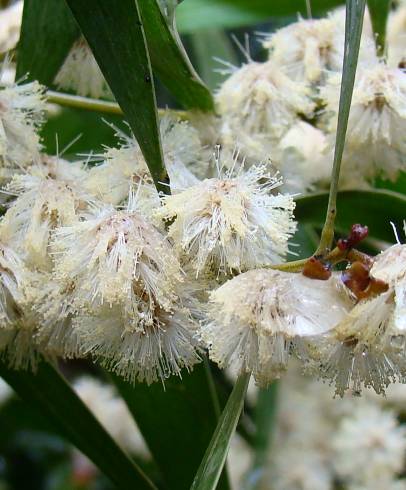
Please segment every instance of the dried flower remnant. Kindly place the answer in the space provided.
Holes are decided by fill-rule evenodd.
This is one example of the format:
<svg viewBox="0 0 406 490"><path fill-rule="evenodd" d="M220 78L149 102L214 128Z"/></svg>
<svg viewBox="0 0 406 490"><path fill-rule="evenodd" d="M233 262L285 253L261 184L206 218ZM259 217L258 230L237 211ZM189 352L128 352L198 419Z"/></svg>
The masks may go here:
<svg viewBox="0 0 406 490"><path fill-rule="evenodd" d="M394 180L400 171L405 168L406 158L406 140L404 136L406 129L406 73L398 68L390 68L383 62L361 66L357 74L349 119L346 146L343 162L342 186L351 187L361 178L365 181L369 181L378 175ZM332 75L329 79L327 85L321 89L321 97L326 101L326 110L336 114L338 109L339 91L341 75ZM336 115L332 118L330 130L334 130L337 120Z"/></svg>
<svg viewBox="0 0 406 490"><path fill-rule="evenodd" d="M309 89L303 84L290 80L274 62L259 63L251 61L239 68L232 68L230 77L225 81L216 95L217 108L221 117L220 137L225 146L233 147L237 140L239 146L251 157L261 160L268 158L277 142L286 132L290 127L298 121L300 115L311 116L315 107L309 96Z"/></svg>
<svg viewBox="0 0 406 490"><path fill-rule="evenodd" d="M58 73L55 79L55 83L58 88L75 92L79 95L84 96L88 96L96 98L112 98L112 93L85 39L81 36L74 44Z"/></svg>
<svg viewBox="0 0 406 490"><path fill-rule="evenodd" d="M271 176L264 166L255 166L245 171L241 169L234 178L231 171L216 178L206 179L180 193L163 197L163 207L156 211L156 215L171 222L169 226L169 235L179 252L186 254L198 274L208 268L227 273L234 269L239 271L263 265L276 263L283 259L288 251L288 240L296 230L296 224L293 220L293 210L295 206L292 196L271 193L282 183L278 176Z"/></svg>
<svg viewBox="0 0 406 490"><path fill-rule="evenodd" d="M201 337L208 346L210 358L222 367L230 367L237 371L252 371L257 382L262 386L266 386L286 369L290 353L296 347L300 350L302 356L306 349L307 337L317 336L333 328L345 316L351 304L347 296L341 293L336 276L327 281L309 279L300 274L294 274L272 270L258 269L239 275L211 293L208 309L208 319L202 327Z"/></svg>
<svg viewBox="0 0 406 490"><path fill-rule="evenodd" d="M32 82L23 84L10 86L0 86L0 182L11 178L13 174L22 170L39 159L40 139L37 132L43 118L43 112L45 108L44 89L38 82Z"/></svg>

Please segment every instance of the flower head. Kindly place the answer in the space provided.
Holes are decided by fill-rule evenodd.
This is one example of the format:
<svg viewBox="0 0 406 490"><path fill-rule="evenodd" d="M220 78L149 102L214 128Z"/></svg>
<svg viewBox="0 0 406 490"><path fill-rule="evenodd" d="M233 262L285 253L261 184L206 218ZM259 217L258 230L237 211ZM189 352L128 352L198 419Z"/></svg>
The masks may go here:
<svg viewBox="0 0 406 490"><path fill-rule="evenodd" d="M0 10L0 24L2 28L0 35L0 53L5 53L15 48L18 42L20 35L23 7L23 1L19 0L8 7L4 9Z"/></svg>
<svg viewBox="0 0 406 490"><path fill-rule="evenodd" d="M40 141L37 130L42 120L43 112L45 107L43 94L44 88L36 82L32 82L19 85L7 86L0 86L0 180L9 179L15 171L26 167L39 158L40 145Z"/></svg>
<svg viewBox="0 0 406 490"><path fill-rule="evenodd" d="M224 144L232 147L235 141L250 156L260 160L268 158L274 144L298 119L299 114L310 116L315 108L309 97L309 89L303 84L290 80L273 61L259 63L251 61L239 68L234 68L230 76L222 85L216 96L217 107L222 119L222 124L220 130L221 139Z"/></svg>
<svg viewBox="0 0 406 490"><path fill-rule="evenodd" d="M294 202L291 195L271 194L272 190L280 185L280 179L269 174L264 166L255 166L245 171L241 170L236 177L231 177L232 171L218 178L207 179L177 194L163 197L163 207L155 212L158 216L166 220L174 220L169 227L169 234L178 250L185 253L190 258L195 269L199 273L212 265L218 272L227 272L232 269L241 270L280 261L288 251L288 240L295 231L296 224L293 220Z"/></svg>
<svg viewBox="0 0 406 490"><path fill-rule="evenodd" d="M55 84L60 88L66 90L71 90L82 96L88 96L96 98L112 98L112 93L85 39L81 36L74 44L55 78Z"/></svg>
<svg viewBox="0 0 406 490"><path fill-rule="evenodd" d="M406 73L400 69L388 67L385 63L382 62L364 66L358 72L355 83L347 136L347 144L343 162L343 177L349 179L353 173L369 181L378 174L393 180L405 166L406 158L406 140L404 136L406 129ZM339 97L340 75L330 76L328 83L321 91L321 95L326 102L328 111L337 114ZM335 127L337 118L333 117L331 129Z"/></svg>
<svg viewBox="0 0 406 490"><path fill-rule="evenodd" d="M202 338L208 346L210 357L222 367L230 366L239 371L252 371L257 382L262 385L267 385L286 368L289 355L295 344L300 344L302 338L320 334L334 327L343 317L348 310L348 302L345 296L341 295L334 276L327 281L309 279L301 275L272 270L258 269L239 275L211 293L208 309L208 320L202 328Z"/></svg>

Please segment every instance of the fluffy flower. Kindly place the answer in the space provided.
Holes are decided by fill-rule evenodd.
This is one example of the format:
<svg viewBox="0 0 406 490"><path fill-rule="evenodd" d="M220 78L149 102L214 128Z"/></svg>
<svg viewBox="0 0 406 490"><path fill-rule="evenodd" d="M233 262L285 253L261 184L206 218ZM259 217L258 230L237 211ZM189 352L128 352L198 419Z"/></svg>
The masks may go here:
<svg viewBox="0 0 406 490"><path fill-rule="evenodd" d="M0 86L0 180L8 179L16 170L24 168L39 158L40 145L40 141L37 130L42 120L43 112L45 107L43 93L43 87L36 82L32 82L24 84L9 86Z"/></svg>
<svg viewBox="0 0 406 490"><path fill-rule="evenodd" d="M406 129L406 73L400 69L388 67L384 62L363 66L358 72L355 83L347 135L342 171L344 186L346 180L350 180L354 185L359 185L359 179L371 180L378 174L382 174L385 178L395 179L401 169L405 169L406 157L406 140L404 136ZM326 110L336 114L338 110L340 75L330 76L328 83L321 91L321 96L326 102ZM333 116L330 129L334 130L337 118Z"/></svg>
<svg viewBox="0 0 406 490"><path fill-rule="evenodd" d="M96 98L112 98L112 94L108 85L85 39L82 37L75 42L57 75L55 79L55 83L59 89L71 90L82 96L88 96Z"/></svg>
<svg viewBox="0 0 406 490"><path fill-rule="evenodd" d="M290 77L294 80L309 83L320 83L324 78L328 71L340 72L342 68L344 49L345 23L345 11L338 10L327 18L312 20L314 19L305 20L301 19L297 22L278 30L265 39L263 43L264 47L270 50L270 59ZM374 43L372 37L368 35L368 31L364 29L360 50L360 59L375 59Z"/></svg>
<svg viewBox="0 0 406 490"><path fill-rule="evenodd" d="M321 348L322 356L319 367L322 376L335 383L336 394L343 396L346 390L351 389L356 394L361 393L363 384L366 388L372 388L379 394L384 394L385 388L400 375L399 367L393 345L390 341L390 334L393 322L394 303L393 298L393 290L389 290L373 298L360 301L346 316L327 337Z"/></svg>
<svg viewBox="0 0 406 490"><path fill-rule="evenodd" d="M48 271L52 266L52 261L48 249L52 234L58 227L70 225L79 221L79 216L87 211L94 200L80 188L77 181L73 178L66 180L57 180L58 174L51 171L48 167L34 166L30 173L15 176L7 186L6 193L16 197L9 207L0 224L1 234L8 236L23 255L25 260L33 267ZM64 162L63 167L70 164ZM62 166L62 161L58 164Z"/></svg>
<svg viewBox="0 0 406 490"><path fill-rule="evenodd" d="M277 149L278 151L272 162L275 167L280 171L283 176L283 189L289 192L303 192L307 190L311 190L316 182L320 182L327 181L331 174L331 165L328 164L325 155L327 148L327 139L324 133L307 122L301 121L292 126L279 142Z"/></svg>
<svg viewBox="0 0 406 490"><path fill-rule="evenodd" d="M396 11L390 13L387 26L387 37L388 59L389 66L397 67L402 63L406 63L406 3L402 5L400 5Z"/></svg>
<svg viewBox="0 0 406 490"><path fill-rule="evenodd" d="M1 28L0 37L0 53L5 53L10 50L15 48L19 40L21 26L23 7L23 1L19 0L8 7L6 9L0 10L0 24Z"/></svg>
<svg viewBox="0 0 406 490"><path fill-rule="evenodd" d="M290 352L297 344L303 353L301 343L303 338L325 332L332 328L341 320L348 310L348 302L345 296L341 295L334 275L329 281L312 280L301 275L271 270L260 269L247 272L236 277L211 293L208 309L208 320L202 328L201 336L208 346L211 359L223 367L231 366L238 371L252 371L257 382L261 385L267 385L286 368Z"/></svg>
<svg viewBox="0 0 406 490"><path fill-rule="evenodd" d="M162 234L147 221L137 210L135 195L131 194L126 210L117 211L113 206L108 206L97 211L93 217L70 226L57 229L52 249L58 258L56 265L56 275L62 284L69 284L74 281L74 302L76 307L95 310L105 304L109 306L116 305L121 307L128 323L127 329L143 329L143 325L152 322L151 313L155 306L169 311L176 296L173 288L182 280L179 264L172 252L171 247Z"/></svg>
<svg viewBox="0 0 406 490"><path fill-rule="evenodd" d="M250 157L262 160L268 158L275 142L297 121L300 114L310 116L315 108L309 97L309 89L303 84L290 80L273 61L259 63L251 61L239 68L233 68L230 76L222 85L216 96L217 108L222 118L220 133L223 144L233 147L235 141Z"/></svg>
<svg viewBox="0 0 406 490"><path fill-rule="evenodd" d="M113 387L89 376L84 376L75 380L73 387L77 394L92 412L99 421L121 447L145 459L149 459L150 455L147 447L138 428L135 423L123 399L119 397Z"/></svg>
<svg viewBox="0 0 406 490"><path fill-rule="evenodd" d="M296 224L293 220L294 202L291 195L271 194L272 190L280 185L281 181L277 176L271 177L264 166L257 166L245 171L241 170L234 178L231 171L223 177L207 179L177 194L163 197L163 206L155 212L158 216L166 220L174 220L169 227L169 234L179 251L187 254L198 274L211 265L220 272L227 272L232 269L241 270L280 261L288 252L288 240L295 230Z"/></svg>
<svg viewBox="0 0 406 490"><path fill-rule="evenodd" d="M168 312L158 307L149 312L149 322L132 329L122 309L108 307L100 308L97 313L91 315L81 314L73 320L73 330L80 340L81 349L84 354L91 354L104 366L132 383L136 380L150 384L160 379L162 381L172 375L180 375L182 368L190 369L195 364L200 361L196 337L196 325L192 320L188 310L178 303L174 307L174 312Z"/></svg>
<svg viewBox="0 0 406 490"><path fill-rule="evenodd" d="M138 196L139 205L146 214L154 207L159 206L158 195L153 187L151 177L140 148L134 137L118 130L117 134L121 142L121 147L108 149L103 157L103 163L92 168L89 173L89 178L85 184L87 189L103 201L116 205L121 203L127 198L130 187L139 182L143 183ZM197 131L186 122L176 121L169 116L164 116L160 123L160 130L165 162L170 179L172 193L194 184L199 181L187 167L193 168L200 159L201 145Z"/></svg>
<svg viewBox="0 0 406 490"><path fill-rule="evenodd" d="M399 425L394 414L388 411L384 412L374 405L365 405L360 408L354 410L352 414L343 419L333 439L334 456L333 460L336 472L341 478L357 483L362 483L364 488L370 488L370 482L381 481L381 488L388 488L383 482L392 480L403 468L406 445L406 435L405 428Z"/></svg>

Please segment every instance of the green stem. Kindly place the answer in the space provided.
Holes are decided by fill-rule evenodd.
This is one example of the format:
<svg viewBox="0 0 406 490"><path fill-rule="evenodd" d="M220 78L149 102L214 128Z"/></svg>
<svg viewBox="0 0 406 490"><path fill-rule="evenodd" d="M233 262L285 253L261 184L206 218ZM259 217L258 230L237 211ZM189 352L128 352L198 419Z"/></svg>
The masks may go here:
<svg viewBox="0 0 406 490"><path fill-rule="evenodd" d="M329 196L328 206L325 223L322 231L320 243L315 255L319 255L323 256L331 250L334 238L334 227L337 210L337 196L339 179L342 159L353 91L361 37L366 0L347 0L346 15L345 44L343 70L340 97L336 141L333 168Z"/></svg>
<svg viewBox="0 0 406 490"><path fill-rule="evenodd" d="M123 115L123 113L119 105L114 102L68 94L57 91L47 90L47 101L64 107L68 107L108 114ZM169 109L158 109L159 116L162 116L167 113L170 112L182 120L188 120L188 113L185 111Z"/></svg>

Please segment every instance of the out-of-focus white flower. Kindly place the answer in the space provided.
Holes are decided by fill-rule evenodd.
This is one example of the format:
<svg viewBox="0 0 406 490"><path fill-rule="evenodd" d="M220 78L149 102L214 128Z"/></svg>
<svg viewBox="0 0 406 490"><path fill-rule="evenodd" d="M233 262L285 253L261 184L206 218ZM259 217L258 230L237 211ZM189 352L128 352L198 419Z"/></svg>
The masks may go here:
<svg viewBox="0 0 406 490"><path fill-rule="evenodd" d="M344 49L345 21L345 12L340 9L326 18L305 20L301 19L297 22L278 30L265 39L263 43L264 47L270 50L270 59L292 79L298 81L309 83L318 83L324 79L328 71L340 72L342 68ZM364 29L360 50L360 59L375 59L375 49L373 39L368 33L368 29Z"/></svg>
<svg viewBox="0 0 406 490"><path fill-rule="evenodd" d="M388 60L388 64L394 67L398 67L401 62L406 63L406 4L404 3L398 7L396 11L390 12L387 25L387 38Z"/></svg>
<svg viewBox="0 0 406 490"><path fill-rule="evenodd" d="M368 482L367 490L382 490L383 488L386 490L406 490L406 479L388 479L390 480L384 479L383 482L381 478L374 481ZM361 483L362 484L349 484L346 488L349 490L366 490L365 484Z"/></svg>
<svg viewBox="0 0 406 490"><path fill-rule="evenodd" d="M120 148L110 148L102 157L105 162L90 169L89 177L85 184L89 191L104 202L116 205L121 203L127 198L130 187L139 182L143 184L138 194L139 206L145 214L150 213L152 207L159 206L159 200L155 189L152 184L152 179L138 143L133 136L129 136L121 131L117 131L121 144ZM202 149L197 131L185 121L177 121L169 116L161 118L160 129L164 158L171 184L171 190L175 193L198 182L192 171L201 158Z"/></svg>
<svg viewBox="0 0 406 490"><path fill-rule="evenodd" d="M353 174L366 180L370 180L380 174L386 178L395 179L399 172L406 167L406 140L404 136L406 129L406 73L400 69L388 67L385 63L380 62L372 65L361 65L356 78L349 121L342 171L344 181L349 178L354 183ZM326 101L326 110L335 114L331 121L331 129L333 133L337 120L339 90L341 79L341 75L332 75L329 79L327 85L321 89L321 97Z"/></svg>
<svg viewBox="0 0 406 490"><path fill-rule="evenodd" d="M250 467L253 455L250 446L236 432L232 437L227 459L227 465L232 487L236 489L242 488L243 479Z"/></svg>
<svg viewBox="0 0 406 490"><path fill-rule="evenodd" d="M69 175L66 168L69 164L63 161L54 164L62 167L60 173L47 166L34 166L29 173L15 176L7 186L5 193L16 197L9 207L0 224L1 234L8 236L14 245L22 254L24 258L32 267L48 271L52 266L52 262L48 248L52 234L58 227L70 225L79 221L79 216L89 210L89 206L94 202L93 198L82 190L74 175L70 176L69 180L58 180L59 175L65 177Z"/></svg>
<svg viewBox="0 0 406 490"><path fill-rule="evenodd" d="M19 0L8 7L6 9L0 10L0 53L4 53L15 48L19 40L22 19L23 5L23 1Z"/></svg>
<svg viewBox="0 0 406 490"><path fill-rule="evenodd" d="M131 415L123 399L119 397L113 387L89 376L83 376L75 381L73 387L78 395L104 427L121 447L136 455L145 459L150 459L150 454L142 436Z"/></svg>
<svg viewBox="0 0 406 490"><path fill-rule="evenodd" d="M201 337L208 346L210 358L222 367L231 367L237 371L252 371L257 382L261 385L266 385L279 376L281 372L286 369L290 352L298 344L302 354L306 348L301 346L302 338L320 334L334 327L348 311L349 303L345 295L341 294L335 275L327 281L309 279L302 275L270 270L258 269L239 275L211 293L208 309L208 319L202 327Z"/></svg>
<svg viewBox="0 0 406 490"><path fill-rule="evenodd" d="M2 379L0 379L0 406L1 406L5 403L12 397L14 392L13 391L9 385Z"/></svg>
<svg viewBox="0 0 406 490"><path fill-rule="evenodd" d="M278 154L272 161L273 165L280 171L283 176L283 189L289 192L303 192L312 188L316 182L327 181L331 174L331 164L329 164L325 154L327 149L327 139L324 133L307 122L301 121L290 128L280 141L277 148Z"/></svg>
<svg viewBox="0 0 406 490"><path fill-rule="evenodd" d="M85 39L82 37L75 42L63 64L55 78L55 83L59 89L71 90L82 96L88 96L96 98L112 98L112 93L95 59L92 52Z"/></svg>
<svg viewBox="0 0 406 490"><path fill-rule="evenodd" d="M197 327L193 321L188 310L178 303L174 307L174 312L168 312L158 307L148 313L149 319L148 323L144 323L142 327L132 328L128 324L128 320L121 309L106 306L91 315L82 314L73 319L73 331L80 341L81 351L85 354L91 354L105 367L133 383L137 380L149 384L158 380L163 380L172 375L180 375L182 368L191 369L193 365L200 361L196 336Z"/></svg>
<svg viewBox="0 0 406 490"><path fill-rule="evenodd" d="M39 159L40 141L37 130L42 120L45 104L43 95L44 91L43 87L36 82L32 82L24 84L9 86L0 86L0 180L8 179L12 176L14 172L22 169Z"/></svg>
<svg viewBox="0 0 406 490"><path fill-rule="evenodd" d="M239 68L232 68L230 77L225 81L216 95L217 108L221 116L220 136L223 143L232 148L236 141L238 146L251 157L260 160L268 159L276 142L297 121L299 115L311 115L315 107L309 96L309 89L302 83L294 82L283 73L278 65L271 61L260 63L250 61Z"/></svg>
<svg viewBox="0 0 406 490"><path fill-rule="evenodd" d="M173 221L169 228L169 234L180 253L184 252L191 259L193 266L198 274L208 268L212 267L219 272L228 272L233 269L240 271L262 265L276 263L284 257L288 250L288 240L296 230L296 224L293 220L294 201L291 195L270 193L282 183L278 176L271 176L264 166L255 166L245 171L241 169L236 176L232 178L232 171L218 178L207 179L177 194L163 197L163 207L155 212L162 219Z"/></svg>
<svg viewBox="0 0 406 490"><path fill-rule="evenodd" d="M404 456L406 449L406 429L400 426L394 413L387 411L383 411L372 405L365 405L359 408L355 408L352 414L347 416L341 421L338 431L334 434L332 443L334 451L333 464L338 475L345 480L363 484L365 488L370 488L369 482L383 482L391 480L402 471L404 463ZM378 488L388 488L384 485Z"/></svg>

